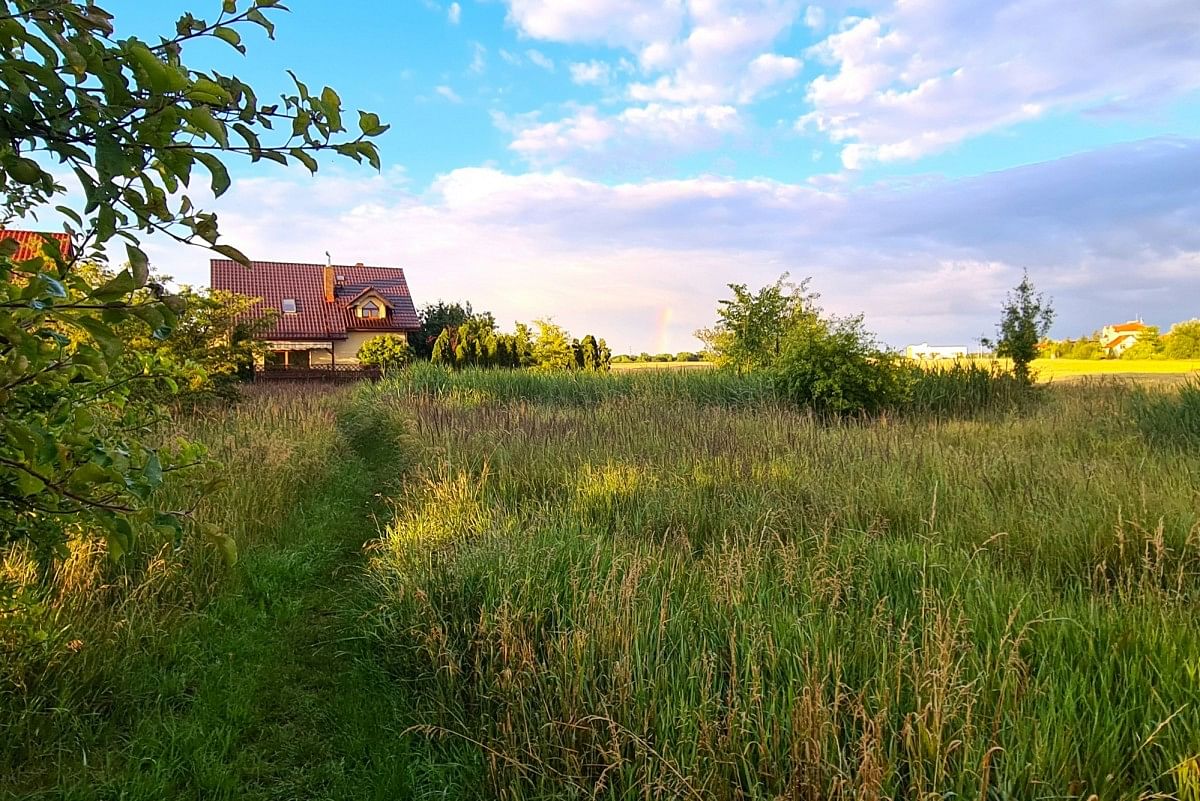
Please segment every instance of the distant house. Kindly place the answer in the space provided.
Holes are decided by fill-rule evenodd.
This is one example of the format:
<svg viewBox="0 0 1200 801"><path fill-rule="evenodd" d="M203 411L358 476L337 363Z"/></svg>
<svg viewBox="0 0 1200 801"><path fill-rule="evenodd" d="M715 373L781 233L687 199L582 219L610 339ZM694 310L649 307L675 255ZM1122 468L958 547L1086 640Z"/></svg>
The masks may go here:
<svg viewBox="0 0 1200 801"><path fill-rule="evenodd" d="M69 259L72 252L72 243L70 237L64 233L49 233L0 228L0 242L7 240L14 240L17 244L17 249L11 258L15 262L26 261L40 256L47 255L46 246L48 241L56 241L59 246L61 255Z"/></svg>
<svg viewBox="0 0 1200 801"><path fill-rule="evenodd" d="M297 368L357 364L357 352L364 341L379 334L403 334L418 330L420 325L402 268L367 267L360 263L352 266L270 262L252 262L249 268L230 260L211 260L211 287L261 299L253 314L262 315L273 309L276 314L275 325L260 336L268 345L267 366Z"/></svg>
<svg viewBox="0 0 1200 801"><path fill-rule="evenodd" d="M1100 343L1106 355L1113 357L1118 357L1135 344L1139 334L1148 327L1140 320L1117 324L1107 325L1101 330Z"/></svg>
<svg viewBox="0 0 1200 801"><path fill-rule="evenodd" d="M905 352L907 358L914 359L950 359L965 358L970 354L967 346L933 346L926 343L918 345L908 345Z"/></svg>

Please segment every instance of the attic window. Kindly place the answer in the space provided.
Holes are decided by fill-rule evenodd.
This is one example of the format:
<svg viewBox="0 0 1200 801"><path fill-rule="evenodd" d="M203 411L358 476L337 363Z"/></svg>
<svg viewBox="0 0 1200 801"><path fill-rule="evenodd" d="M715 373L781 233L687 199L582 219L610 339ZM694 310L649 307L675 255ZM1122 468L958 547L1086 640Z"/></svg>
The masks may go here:
<svg viewBox="0 0 1200 801"><path fill-rule="evenodd" d="M374 319L380 317L380 309L378 305L372 301L368 301L359 307L360 318Z"/></svg>
<svg viewBox="0 0 1200 801"><path fill-rule="evenodd" d="M297 314L297 304L295 299L291 298L286 298L282 300L282 309L285 314Z"/></svg>

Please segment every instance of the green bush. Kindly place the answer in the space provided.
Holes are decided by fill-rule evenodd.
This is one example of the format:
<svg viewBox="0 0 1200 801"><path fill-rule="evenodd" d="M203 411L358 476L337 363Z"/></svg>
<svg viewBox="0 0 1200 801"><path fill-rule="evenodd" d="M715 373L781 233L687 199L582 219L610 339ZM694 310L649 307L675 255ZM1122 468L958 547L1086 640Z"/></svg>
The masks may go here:
<svg viewBox="0 0 1200 801"><path fill-rule="evenodd" d="M775 391L783 400L812 408L820 413L839 415L867 413L871 414L902 404L907 395L907 371L903 369L894 355L880 350L862 326L861 318L829 321L815 320L793 327L783 341L780 355L770 370Z"/></svg>
<svg viewBox="0 0 1200 801"><path fill-rule="evenodd" d="M400 368L409 363L412 355L407 337L400 335L380 335L365 341L357 352L357 359L361 364L380 367L384 373Z"/></svg>

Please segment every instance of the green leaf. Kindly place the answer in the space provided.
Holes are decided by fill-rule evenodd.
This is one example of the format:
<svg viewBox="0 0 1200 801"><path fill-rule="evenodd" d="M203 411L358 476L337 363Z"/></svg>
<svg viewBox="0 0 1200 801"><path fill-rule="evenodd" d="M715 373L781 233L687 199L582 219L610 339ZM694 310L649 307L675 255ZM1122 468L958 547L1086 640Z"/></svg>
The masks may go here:
<svg viewBox="0 0 1200 801"><path fill-rule="evenodd" d="M203 532L207 539L215 545L228 566L232 567L238 561L238 552L236 542L232 537L211 524L207 524L202 527Z"/></svg>
<svg viewBox="0 0 1200 801"><path fill-rule="evenodd" d="M140 288L143 284L139 284L130 270L125 270L93 292L91 297L101 302L109 302L118 300Z"/></svg>
<svg viewBox="0 0 1200 801"><path fill-rule="evenodd" d="M246 19L262 27L266 31L269 38L274 39L275 26L257 7L246 12Z"/></svg>
<svg viewBox="0 0 1200 801"><path fill-rule="evenodd" d="M44 174L37 162L27 158L17 157L6 162L5 170L11 178L21 184L32 185L39 182Z"/></svg>
<svg viewBox="0 0 1200 801"><path fill-rule="evenodd" d="M202 152L197 152L194 157L203 163L210 172L212 180L212 191L216 197L220 197L229 189L231 182L229 172L221 160L214 154Z"/></svg>
<svg viewBox="0 0 1200 801"><path fill-rule="evenodd" d="M68 293L63 283L56 278L46 273L39 273L36 277L37 284L41 286L43 290L42 294L61 299L66 298Z"/></svg>
<svg viewBox="0 0 1200 801"><path fill-rule="evenodd" d="M290 150L290 154L299 161L312 173L316 173L318 169L318 162L308 153L300 148L294 148Z"/></svg>
<svg viewBox="0 0 1200 801"><path fill-rule="evenodd" d="M216 244L212 246L213 250L242 265L248 267L250 266L250 261L248 257L235 247L224 244Z"/></svg>
<svg viewBox="0 0 1200 801"><path fill-rule="evenodd" d="M389 126L383 126L379 116L374 113L360 111L360 119L359 123L360 129L365 136L375 136L380 134L387 130Z"/></svg>
<svg viewBox="0 0 1200 801"><path fill-rule="evenodd" d="M132 276L138 288L144 287L149 279L149 261L147 255L139 248L131 244L127 244L126 248Z"/></svg>
<svg viewBox="0 0 1200 801"><path fill-rule="evenodd" d="M343 130L342 126L341 109L341 100L336 91L329 87L325 87L322 92L321 99L323 107L331 129L337 131Z"/></svg>
<svg viewBox="0 0 1200 801"><path fill-rule="evenodd" d="M227 43L235 49L244 54L247 50L241 43L241 36L235 29L223 26L215 29L214 34L216 37Z"/></svg>
<svg viewBox="0 0 1200 801"><path fill-rule="evenodd" d="M16 485L22 497L28 497L36 494L44 490L46 486L45 482L36 476L22 470L16 470Z"/></svg>
<svg viewBox="0 0 1200 801"><path fill-rule="evenodd" d="M182 110L182 115L190 124L225 148L229 147L225 126L214 118L210 110L205 106L195 106Z"/></svg>
<svg viewBox="0 0 1200 801"><path fill-rule="evenodd" d="M72 473L69 483L73 489L83 489L89 486L110 481L112 477L109 471L100 465L93 462L89 462L84 464Z"/></svg>
<svg viewBox="0 0 1200 801"><path fill-rule="evenodd" d="M143 470L143 475L148 485L155 488L161 485L163 480L163 469L158 455L156 451L152 451Z"/></svg>
<svg viewBox="0 0 1200 801"><path fill-rule="evenodd" d="M124 348L123 342L112 330L108 325L93 317L79 317L73 321L93 337L106 356L110 359L120 354Z"/></svg>

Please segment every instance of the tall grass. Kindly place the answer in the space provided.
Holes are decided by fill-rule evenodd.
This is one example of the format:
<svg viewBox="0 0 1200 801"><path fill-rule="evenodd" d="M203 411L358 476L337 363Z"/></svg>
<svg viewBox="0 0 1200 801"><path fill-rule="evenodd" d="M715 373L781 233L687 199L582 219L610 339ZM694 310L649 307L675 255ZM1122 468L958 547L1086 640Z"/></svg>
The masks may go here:
<svg viewBox="0 0 1200 801"><path fill-rule="evenodd" d="M1010 411L1028 404L1034 397L1031 391L1015 374L993 363L982 364L974 361L956 361L911 368L908 398L905 408L906 412L942 416L965 416L990 411Z"/></svg>
<svg viewBox="0 0 1200 801"><path fill-rule="evenodd" d="M764 376L740 376L728 371L706 370L685 371L663 370L599 373L576 371L549 374L531 370L495 370L470 368L458 371L422 363L394 375L384 382L386 391L448 399L456 403L518 402L523 401L562 406L591 406L607 400L635 396L660 398L665 401L683 397L704 405L755 406L772 400L770 381Z"/></svg>
<svg viewBox="0 0 1200 801"><path fill-rule="evenodd" d="M388 391L434 397L467 404L525 402L563 406L589 406L616 399L638 397L672 404L684 400L698 405L755 408L785 403L776 397L769 374L741 374L719 369L618 371L611 373L567 372L552 374L530 371L468 369L457 371L421 363L388 379ZM960 416L1015 408L1030 401L1030 390L1011 373L995 365L961 362L924 368L909 366L896 368L904 370L905 399L889 412L929 415Z"/></svg>
<svg viewBox="0 0 1200 801"><path fill-rule="evenodd" d="M373 634L407 702L428 788L472 787L488 797L532 798L1128 798L1193 794L1200 742L1200 520L1195 493L1200 471L1187 454L1155 448L1122 422L1127 396L1113 386L1060 390L1028 413L956 422L897 418L870 425L827 425L786 409L703 404L683 392L671 400L650 383L598 398L590 405L561 402L579 385L552 386L558 377L487 378L468 374L434 392L415 384L383 384L375 394L411 415L426 467L396 504L396 517L375 548L371 570L379 600ZM463 383L482 392L464 403Z"/></svg>
<svg viewBox="0 0 1200 801"><path fill-rule="evenodd" d="M1175 391L1140 389L1134 395L1132 407L1135 421L1144 435L1158 446L1163 448L1200 449L1200 379L1191 378Z"/></svg>
<svg viewBox="0 0 1200 801"><path fill-rule="evenodd" d="M197 610L238 571L228 569L216 549L202 538L191 536L176 544L143 532L134 550L118 562L109 559L102 541L83 533L70 544L70 556L47 577L41 577L31 551L16 547L0 554L0 578L18 586L28 602L0 618L0 772L36 758L49 761L59 756L86 753L85 739L97 729L134 712L145 699L130 695L127 673L151 661L159 650L173 647L172 630ZM182 417L176 433L205 443L220 464L220 486L197 507L196 517L234 538L242 550L271 548L280 532L280 525L296 502L338 469L337 454L345 447L335 423L340 402L328 393L260 392L239 407ZM163 497L164 507L187 508L195 498L180 496Z"/></svg>

